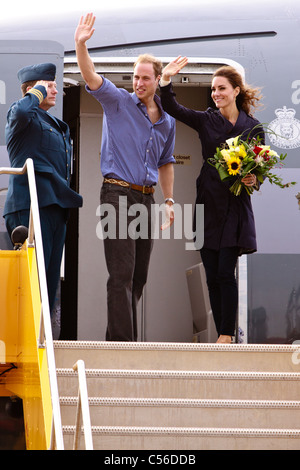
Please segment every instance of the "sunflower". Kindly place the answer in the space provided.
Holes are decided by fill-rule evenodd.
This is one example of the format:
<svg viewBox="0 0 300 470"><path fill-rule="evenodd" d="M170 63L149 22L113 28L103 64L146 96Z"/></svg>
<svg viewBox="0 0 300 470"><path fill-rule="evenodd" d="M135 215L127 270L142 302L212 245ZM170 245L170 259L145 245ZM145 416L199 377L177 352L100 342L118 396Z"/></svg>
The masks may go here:
<svg viewBox="0 0 300 470"><path fill-rule="evenodd" d="M231 157L227 162L228 169L228 173L231 175L236 175L239 173L241 166L241 161L239 158L235 157Z"/></svg>

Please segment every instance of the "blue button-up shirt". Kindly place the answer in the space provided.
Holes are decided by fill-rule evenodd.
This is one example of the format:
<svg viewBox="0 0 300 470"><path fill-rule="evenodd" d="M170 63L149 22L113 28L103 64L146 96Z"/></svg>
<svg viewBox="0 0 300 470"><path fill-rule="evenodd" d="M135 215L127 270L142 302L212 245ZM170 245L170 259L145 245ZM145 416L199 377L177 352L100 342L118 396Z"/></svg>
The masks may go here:
<svg viewBox="0 0 300 470"><path fill-rule="evenodd" d="M103 176L117 178L137 185L152 185L158 182L158 168L163 165L175 162L173 154L175 139L175 120L162 110L159 98L156 94L154 98L161 111L161 117L154 125L148 116L146 107L138 98L135 93L130 93L124 89L118 88L111 82L103 77L103 84L98 90L92 91L86 86L87 91L101 103L104 111L101 154L101 169Z"/></svg>

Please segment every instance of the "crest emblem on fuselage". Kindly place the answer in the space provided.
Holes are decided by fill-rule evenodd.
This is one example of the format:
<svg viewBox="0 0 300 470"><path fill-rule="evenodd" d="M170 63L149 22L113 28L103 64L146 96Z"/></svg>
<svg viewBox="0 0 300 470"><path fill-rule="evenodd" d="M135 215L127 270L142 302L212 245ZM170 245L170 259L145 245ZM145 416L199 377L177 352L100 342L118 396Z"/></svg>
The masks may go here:
<svg viewBox="0 0 300 470"><path fill-rule="evenodd" d="M283 108L279 108L275 110L277 118L270 122L269 127L272 132L269 133L268 136L272 144L282 149L292 149L300 147L300 121L295 118L296 110L292 108L288 108L284 105Z"/></svg>

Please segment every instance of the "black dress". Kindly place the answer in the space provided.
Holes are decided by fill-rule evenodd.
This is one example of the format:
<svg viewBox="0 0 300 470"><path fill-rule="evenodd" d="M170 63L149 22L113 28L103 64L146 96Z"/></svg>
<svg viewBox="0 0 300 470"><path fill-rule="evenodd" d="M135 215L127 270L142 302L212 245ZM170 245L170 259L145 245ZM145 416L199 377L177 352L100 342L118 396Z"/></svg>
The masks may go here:
<svg viewBox="0 0 300 470"><path fill-rule="evenodd" d="M240 109L237 121L234 126L226 119L222 115L220 111L209 108L205 111L196 111L185 107L177 103L171 84L161 88L161 99L164 110L172 116L197 131L202 145L202 151L204 162L200 174L196 180L197 188L196 204L204 204L204 248L215 250L227 247L239 247L239 254L250 253L257 251L255 225L250 195L243 189L238 197L229 191L229 187L233 184L234 178L225 182L221 181L218 171L207 162L208 158L213 157L217 148L224 144L227 139L241 135L246 139L250 132L251 137L258 135L264 140L264 133L260 122Z"/></svg>

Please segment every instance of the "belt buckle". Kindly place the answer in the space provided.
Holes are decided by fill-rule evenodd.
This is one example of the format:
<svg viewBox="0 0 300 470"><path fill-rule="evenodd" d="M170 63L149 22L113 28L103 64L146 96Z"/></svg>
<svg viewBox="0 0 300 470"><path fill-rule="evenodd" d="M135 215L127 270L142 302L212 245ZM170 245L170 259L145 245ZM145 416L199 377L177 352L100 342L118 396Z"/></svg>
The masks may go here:
<svg viewBox="0 0 300 470"><path fill-rule="evenodd" d="M144 194L148 194L149 192L149 187L148 187L144 185L143 186L142 193Z"/></svg>

